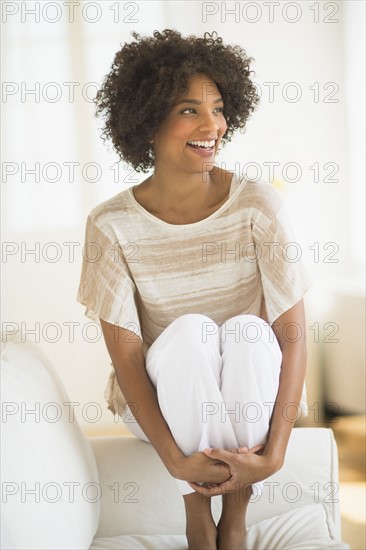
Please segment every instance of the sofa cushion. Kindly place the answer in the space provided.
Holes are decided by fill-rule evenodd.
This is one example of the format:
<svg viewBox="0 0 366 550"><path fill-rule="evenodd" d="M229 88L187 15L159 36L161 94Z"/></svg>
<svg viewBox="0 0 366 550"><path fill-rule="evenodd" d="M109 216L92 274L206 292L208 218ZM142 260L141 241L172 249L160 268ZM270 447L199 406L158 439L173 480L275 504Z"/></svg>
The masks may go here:
<svg viewBox="0 0 366 550"><path fill-rule="evenodd" d="M246 550L260 550L267 549L276 550L349 549L349 545L345 544L338 540L332 538L331 534L334 530L331 517L327 516L325 509L321 504L314 504L292 510L255 524L247 529ZM187 542L184 535L123 535L114 537L95 538L89 550L133 550L137 549L162 550L187 550Z"/></svg>
<svg viewBox="0 0 366 550"><path fill-rule="evenodd" d="M71 415L70 401L59 376L39 346L31 342L9 341L2 349L2 443L1 450L3 499L1 508L2 532L1 547L9 549L83 549L88 548L96 532L100 514L100 493L98 473L95 458L89 442L83 435L77 422Z"/></svg>
<svg viewBox="0 0 366 550"><path fill-rule="evenodd" d="M263 549L280 550L300 549L305 550L322 548L349 549L350 547L334 537L335 528L332 517L329 513L328 509L321 504L311 504L300 508L296 508L287 512L259 522L253 525L248 529L246 542L247 550Z"/></svg>

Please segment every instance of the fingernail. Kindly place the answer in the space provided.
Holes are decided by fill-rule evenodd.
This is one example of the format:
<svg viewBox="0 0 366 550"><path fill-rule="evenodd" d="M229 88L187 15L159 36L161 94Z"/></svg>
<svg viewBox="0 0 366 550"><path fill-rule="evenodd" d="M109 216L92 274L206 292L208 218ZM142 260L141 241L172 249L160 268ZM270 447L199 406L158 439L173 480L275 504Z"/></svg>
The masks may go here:
<svg viewBox="0 0 366 550"><path fill-rule="evenodd" d="M211 453L213 449L211 448L208 448L204 449L204 452Z"/></svg>

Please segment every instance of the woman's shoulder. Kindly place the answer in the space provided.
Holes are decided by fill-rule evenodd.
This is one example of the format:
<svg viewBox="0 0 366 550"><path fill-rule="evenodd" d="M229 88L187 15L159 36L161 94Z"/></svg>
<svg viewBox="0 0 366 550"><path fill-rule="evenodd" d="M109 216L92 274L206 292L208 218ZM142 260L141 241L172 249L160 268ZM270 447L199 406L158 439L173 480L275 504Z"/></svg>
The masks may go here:
<svg viewBox="0 0 366 550"><path fill-rule="evenodd" d="M274 185L266 180L260 178L252 179L246 175L240 176L238 190L240 190L238 194L241 208L250 208L254 213L256 212L271 219L281 210L284 204L281 195Z"/></svg>
<svg viewBox="0 0 366 550"><path fill-rule="evenodd" d="M93 207L89 213L88 218L96 225L101 226L106 223L110 223L115 220L120 219L127 213L130 207L130 202L128 198L129 192L130 194L129 187L106 200Z"/></svg>

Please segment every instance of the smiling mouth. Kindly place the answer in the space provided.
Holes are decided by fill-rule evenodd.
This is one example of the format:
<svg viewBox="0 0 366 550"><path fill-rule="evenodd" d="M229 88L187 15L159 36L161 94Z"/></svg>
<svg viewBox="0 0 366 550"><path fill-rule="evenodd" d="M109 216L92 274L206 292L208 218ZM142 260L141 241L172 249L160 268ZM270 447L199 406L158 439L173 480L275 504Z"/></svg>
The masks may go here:
<svg viewBox="0 0 366 550"><path fill-rule="evenodd" d="M188 146L194 149L196 149L210 152L214 150L216 142L216 140L198 141L193 140L187 143Z"/></svg>

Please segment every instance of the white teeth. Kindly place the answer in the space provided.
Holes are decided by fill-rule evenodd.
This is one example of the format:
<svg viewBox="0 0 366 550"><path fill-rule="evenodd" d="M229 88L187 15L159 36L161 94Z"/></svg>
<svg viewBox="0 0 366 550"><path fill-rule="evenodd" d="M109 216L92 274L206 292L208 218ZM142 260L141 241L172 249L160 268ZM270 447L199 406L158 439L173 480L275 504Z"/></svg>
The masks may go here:
<svg viewBox="0 0 366 550"><path fill-rule="evenodd" d="M193 141L187 142L190 144L199 146L207 148L212 148L215 144L215 140L210 140L212 141Z"/></svg>

